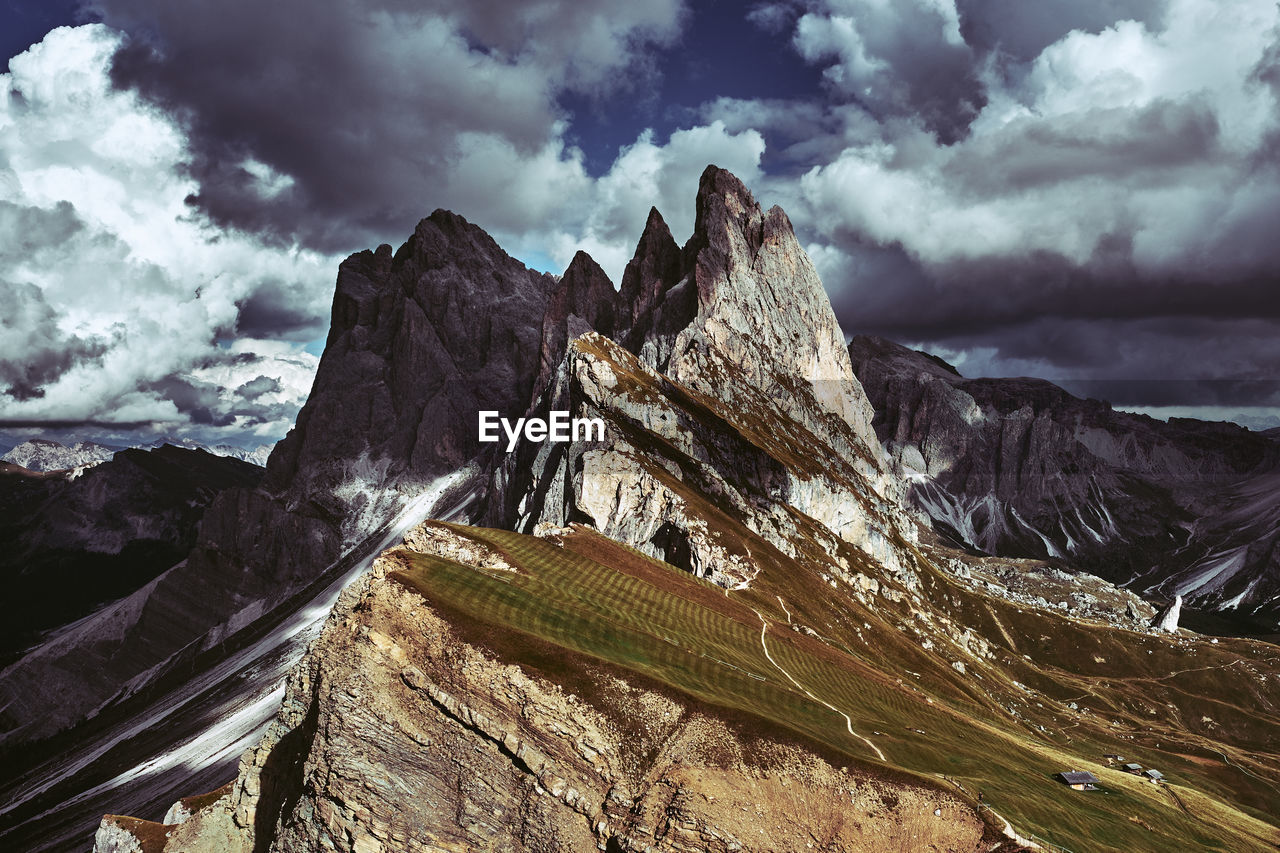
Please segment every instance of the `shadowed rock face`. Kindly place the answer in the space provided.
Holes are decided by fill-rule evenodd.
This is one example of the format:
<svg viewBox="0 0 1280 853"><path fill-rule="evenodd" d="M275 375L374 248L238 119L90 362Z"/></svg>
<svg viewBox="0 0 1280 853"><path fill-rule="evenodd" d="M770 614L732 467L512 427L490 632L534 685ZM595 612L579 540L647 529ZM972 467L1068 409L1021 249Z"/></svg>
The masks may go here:
<svg viewBox="0 0 1280 853"><path fill-rule="evenodd" d="M692 295L687 289L672 295L668 304L667 295L680 281L684 273L681 252L657 208L651 208L646 224L633 257L625 269L619 291L618 305L617 339L637 354L647 337L670 337L687 325L694 312Z"/></svg>
<svg viewBox="0 0 1280 853"><path fill-rule="evenodd" d="M0 576L9 606L0 633L0 666L11 662L43 632L87 615L102 604L131 593L185 557L195 541L197 527L208 506L222 490L253 487L262 478L262 469L246 462L166 445L152 450L126 450L72 478L63 474L34 475L21 469L0 470Z"/></svg>
<svg viewBox="0 0 1280 853"><path fill-rule="evenodd" d="M311 393L295 427L273 452L260 488L227 490L207 510L195 547L184 562L139 591L104 624L84 624L57 649L18 663L0 676L0 706L7 704L4 740L39 738L71 723L118 691L122 685L193 644L219 642L233 627L245 626L319 577L335 560L387 522L411 498L442 474L459 470L479 452L475 413L480 408L522 413L532 398L546 313L558 288L554 277L529 270L503 252L482 229L445 210L422 221L409 241L393 254L389 245L350 256L339 269L331 329ZM600 288L569 289L558 303L576 310Z"/></svg>
<svg viewBox="0 0 1280 853"><path fill-rule="evenodd" d="M1280 613L1280 569L1273 521L1280 520L1280 491L1276 486L1277 445L1273 440L1233 425L1174 419L1167 423L1112 410L1107 403L1075 397L1046 381L1030 379L966 379L940 360L881 339L859 336L849 346L854 367L876 410L874 425L885 449L914 482L911 493L941 532L992 555L1056 558L1158 599L1184 594L1190 606L1271 621Z"/></svg>
<svg viewBox="0 0 1280 853"><path fill-rule="evenodd" d="M543 319L541 347L539 353L539 372L531 399L536 399L546 388L570 340L590 331L597 331L610 334L615 327L615 303L618 298L607 275L586 252L578 251L552 293Z"/></svg>

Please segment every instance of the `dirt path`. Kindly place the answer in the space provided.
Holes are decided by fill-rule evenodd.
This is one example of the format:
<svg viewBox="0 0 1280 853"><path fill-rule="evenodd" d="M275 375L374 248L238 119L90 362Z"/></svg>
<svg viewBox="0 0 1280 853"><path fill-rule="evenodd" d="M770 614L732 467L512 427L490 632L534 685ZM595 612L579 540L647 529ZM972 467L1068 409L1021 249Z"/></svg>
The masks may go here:
<svg viewBox="0 0 1280 853"><path fill-rule="evenodd" d="M768 661L793 684L810 698L844 717L847 729L850 734L864 742L877 756L882 761L888 761L882 751L869 739L853 730L850 716L833 705L818 697L802 685L773 658L768 649L766 641L767 621L764 616L753 608L753 612L760 618L762 626L761 633L761 642L763 651Z"/></svg>

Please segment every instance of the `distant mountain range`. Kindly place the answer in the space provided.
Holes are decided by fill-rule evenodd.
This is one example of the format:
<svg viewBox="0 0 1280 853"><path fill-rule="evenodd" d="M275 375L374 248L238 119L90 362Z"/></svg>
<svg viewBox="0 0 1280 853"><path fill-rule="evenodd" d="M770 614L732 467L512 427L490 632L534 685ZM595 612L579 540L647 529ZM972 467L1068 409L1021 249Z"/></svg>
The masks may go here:
<svg viewBox="0 0 1280 853"><path fill-rule="evenodd" d="M110 459L119 448L112 448L92 442L78 442L70 446L65 446L55 441L44 439L31 439L16 446L0 457L0 461L9 462L29 470L43 472L70 470L95 465Z"/></svg>
<svg viewBox="0 0 1280 853"><path fill-rule="evenodd" d="M105 445L86 440L67 447L53 440L36 438L19 444L0 457L0 461L9 462L30 470L42 472L82 469L111 459L114 454L127 447ZM264 468L274 445L263 445L250 449L225 444L207 445L184 438L166 438L127 446L136 448L151 449L169 445L191 450L203 450L215 455L239 459Z"/></svg>
<svg viewBox="0 0 1280 853"><path fill-rule="evenodd" d="M1102 401L1078 398L1048 382L1036 379L967 379L939 358L881 339L859 336L849 346L854 368L874 407L876 433L909 482L912 503L926 511L936 528L955 542L991 555L1048 559L1098 575L1151 599L1167 600L1182 594L1190 607L1240 621L1240 628L1273 632L1280 621L1280 442L1273 431L1257 433L1236 425L1175 418L1167 422L1114 410Z"/></svg>
<svg viewBox="0 0 1280 853"><path fill-rule="evenodd" d="M136 591L186 556L194 543L197 527L212 499L231 486L256 486L264 470L243 460L167 445L152 449L127 449L112 453L111 458L77 468L78 477L0 462L0 579L9 608L0 628L0 667L6 664L46 632L80 619L102 605ZM78 445L67 449L77 459L91 458L93 446ZM43 460L59 459L59 466L74 457L58 454L58 444ZM52 443L31 444L43 451Z"/></svg>

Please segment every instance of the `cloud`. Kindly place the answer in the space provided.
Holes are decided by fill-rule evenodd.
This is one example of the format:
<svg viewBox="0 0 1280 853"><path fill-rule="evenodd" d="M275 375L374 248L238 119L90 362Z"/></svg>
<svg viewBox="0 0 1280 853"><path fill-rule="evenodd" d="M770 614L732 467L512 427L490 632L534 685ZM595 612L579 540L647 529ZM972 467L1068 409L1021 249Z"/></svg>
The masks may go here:
<svg viewBox="0 0 1280 853"><path fill-rule="evenodd" d="M1014 62L1024 63L1035 59L1043 50L1072 32L1097 33L1122 21L1135 21L1157 28L1163 25L1167 0L1074 0L1063 2L1030 4L1017 0L955 0L962 35L967 43L984 54L997 53Z"/></svg>
<svg viewBox="0 0 1280 853"><path fill-rule="evenodd" d="M1158 2L1058 4L1003 15L998 4L958 3L959 32L971 50L984 95L961 136L951 139L931 128L926 107L903 95L901 118L882 108L875 124L831 129L827 144L840 150L793 182L779 177L777 192L790 195L793 218L806 236L846 331L871 331L970 356L970 368L991 374L1142 380L1125 392L1131 402L1167 393L1148 381L1173 374L1207 379L1266 378L1280 354L1270 342L1280 333L1280 249L1270 223L1280 220L1280 173L1277 166L1280 13L1270 0L1234 4L1230 15L1205 0ZM837 61L845 75L875 87L881 76L899 74L905 60L877 47L870 34L885 19L842 6L853 22L845 28L833 2L798 19L793 36L815 61ZM1182 387L1181 405L1216 404L1210 385ZM865 47L859 59L853 32ZM1239 397L1259 388L1245 383Z"/></svg>
<svg viewBox="0 0 1280 853"><path fill-rule="evenodd" d="M263 375L259 375L253 379L240 385L235 391L239 396L247 400L255 400L266 394L280 393L283 389L279 379Z"/></svg>
<svg viewBox="0 0 1280 853"><path fill-rule="evenodd" d="M985 105L986 97L974 51L961 37L959 16L951 0L904 0L890 4L873 0L824 0L797 19L792 40L799 53L811 62L824 64L826 79L836 93L880 119L910 117L947 144L965 136L970 123Z"/></svg>
<svg viewBox="0 0 1280 853"><path fill-rule="evenodd" d="M159 430L238 433L247 439L277 437L287 429L308 391L317 360L302 347L324 335L337 257L286 241L312 227L340 232L348 248L362 248L370 218L360 211L401 200L410 224L432 207L451 204L493 232L511 251L541 251L563 265L585 245L619 278L652 203L664 207L677 233L691 231L696 178L708 162L717 162L755 180L765 143L755 130L730 131L719 120L676 131L662 142L645 130L600 179L587 177L546 97L557 85L617 90L611 75L635 63L625 56L678 13L677 5L634 12L631 27L613 30L600 50L608 3L600 3L590 48L580 59L562 59L573 43L568 35L537 42L535 58L524 57L507 28L477 30L462 40L463 21L409 15L419 30L444 27L441 44L473 66L462 70L466 85L452 92L434 65L429 97L454 100L455 124L439 110L399 127L386 102L359 144L369 146L361 162L345 162L342 122L295 154L325 162L344 160L332 184L256 149L239 152L215 185L246 202L245 213L212 223L201 207L210 152L223 142L196 137L206 126L176 105L119 85L138 42L103 24L58 30L13 62L0 124L0 280L21 312L0 335L5 357L0 421L11 423L154 423ZM433 175L396 160L396 144L421 148L433 133L454 133L439 172ZM278 219L288 205L314 201L316 192L334 193L334 213ZM508 115L494 118L487 85L523 102ZM531 26L560 26L565 8L548 3ZM562 63L548 84L520 63ZM373 185L343 197L343 182L367 178ZM383 46L373 62L423 45ZM384 21L380 13L364 23L377 35ZM481 35L488 40L490 54L474 47ZM509 92L510 73L522 78ZM190 72L187 54L178 75ZM384 238L398 243L406 230Z"/></svg>
<svg viewBox="0 0 1280 853"><path fill-rule="evenodd" d="M197 186L185 172L191 156L184 133L174 120L133 93L112 88L107 71L122 37L102 24L54 30L39 44L12 60L0 83L0 234L0 299L7 308L0 322L0 420L11 423L63 422L154 423L177 430L194 425L221 426L276 438L287 429L310 384L310 374L297 366L316 362L300 345L267 341L318 328L328 306L337 257L269 244L242 232L210 229L193 218L184 200ZM274 394L251 382L262 375L279 385ZM233 348L218 343L240 335ZM205 375L223 371L215 383Z"/></svg>
<svg viewBox="0 0 1280 853"><path fill-rule="evenodd" d="M40 289L30 284L15 284L0 280L0 303L6 307L0 319L0 384L3 388L2 393L18 401L23 402L44 397L44 386L57 381L75 365L100 363L109 343L101 339L87 339L58 330L56 313L46 301Z"/></svg>
<svg viewBox="0 0 1280 853"><path fill-rule="evenodd" d="M558 0L406 3L401 0L282 0L267 7L249 0L202 0L177 6L162 0L101 0L95 5L107 24L132 34L114 59L113 80L182 119L191 141L190 171L197 183L190 201L214 222L329 251L347 251L405 235L434 206L454 209L489 227L515 232L539 225L554 207L588 183L579 153L566 147L559 98L570 93L601 99L634 89L657 72L646 50L676 39L684 12L682 0Z"/></svg>
<svg viewBox="0 0 1280 853"><path fill-rule="evenodd" d="M1036 5L1008 0L777 0L735 10L822 76L809 92L765 99L740 90L674 107L608 158L592 157L593 172L574 143L584 131L565 104L595 110L616 128L659 91L663 55L702 48L681 42L692 14L680 0L638 4L607 0L305 2L96 0L107 25L56 32L15 62L0 103L0 279L25 319L0 329L5 353L0 419L161 420L265 435L289 422L315 367L301 346L324 333L337 254L404 238L431 208L450 207L488 230L513 254L562 266L583 247L617 280L653 204L681 241L691 231L696 178L709 161L737 172L765 203L783 203L810 249L848 332L872 331L948 352L981 373L1035 373L1078 382L1140 380L1124 390L1136 403L1170 397L1147 381L1173 373L1200 380L1266 379L1280 334L1280 246L1272 234L1280 209L1280 14L1272 0L1240 0L1228 13L1209 0L1097 0ZM1233 397L1204 399L1243 407L1250 385Z"/></svg>

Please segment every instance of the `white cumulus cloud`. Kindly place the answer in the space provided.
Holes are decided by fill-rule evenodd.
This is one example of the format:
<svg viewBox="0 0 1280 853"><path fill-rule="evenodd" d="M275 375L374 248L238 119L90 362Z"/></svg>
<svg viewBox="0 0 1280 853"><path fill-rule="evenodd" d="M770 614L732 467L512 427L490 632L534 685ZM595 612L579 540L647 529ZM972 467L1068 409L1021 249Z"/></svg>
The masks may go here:
<svg viewBox="0 0 1280 853"><path fill-rule="evenodd" d="M241 306L263 290L282 292L313 327L296 334L315 337L314 320L327 309L336 259L314 252L268 246L243 233L212 229L192 216L185 199L197 188L184 171L188 156L186 135L174 120L130 91L113 89L107 71L122 36L104 25L58 29L12 61L0 87L0 189L0 282L9 308L0 324L0 419L8 423L73 421L146 422L163 429L218 426L267 439L282 435L308 390L316 358L295 344L240 338L230 349L217 341L236 337ZM258 375L276 379L281 391L252 407L234 389Z"/></svg>

